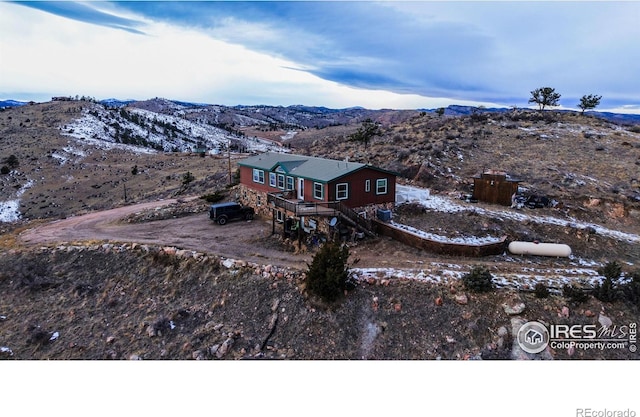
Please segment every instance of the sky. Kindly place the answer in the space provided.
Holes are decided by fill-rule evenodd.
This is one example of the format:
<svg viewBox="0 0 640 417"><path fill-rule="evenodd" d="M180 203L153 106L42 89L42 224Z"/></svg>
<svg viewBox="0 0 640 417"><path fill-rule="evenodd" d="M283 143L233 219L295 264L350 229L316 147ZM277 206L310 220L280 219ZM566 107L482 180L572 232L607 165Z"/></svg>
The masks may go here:
<svg viewBox="0 0 640 417"><path fill-rule="evenodd" d="M530 107L531 90L551 86L561 95L559 108L576 109L582 95L593 94L603 96L598 110L640 114L640 2L478 1L321 1L249 2L231 1L43 2L0 2L0 99L47 101L53 96L83 96L141 100L157 97L200 103L231 105L305 105L338 108L351 107L409 109L442 107L452 104L494 107Z"/></svg>

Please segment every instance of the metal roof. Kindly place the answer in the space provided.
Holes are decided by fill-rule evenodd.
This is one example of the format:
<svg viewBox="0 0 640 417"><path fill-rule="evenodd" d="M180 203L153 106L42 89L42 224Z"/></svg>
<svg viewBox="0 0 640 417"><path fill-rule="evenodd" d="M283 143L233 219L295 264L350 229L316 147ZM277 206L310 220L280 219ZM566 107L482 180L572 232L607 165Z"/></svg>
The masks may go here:
<svg viewBox="0 0 640 417"><path fill-rule="evenodd" d="M300 177L316 180L323 182L328 182L366 167L379 171L386 172L385 170L361 163L342 161L301 155L274 153L264 153L239 161L239 165L271 171L275 171L279 166L284 173Z"/></svg>

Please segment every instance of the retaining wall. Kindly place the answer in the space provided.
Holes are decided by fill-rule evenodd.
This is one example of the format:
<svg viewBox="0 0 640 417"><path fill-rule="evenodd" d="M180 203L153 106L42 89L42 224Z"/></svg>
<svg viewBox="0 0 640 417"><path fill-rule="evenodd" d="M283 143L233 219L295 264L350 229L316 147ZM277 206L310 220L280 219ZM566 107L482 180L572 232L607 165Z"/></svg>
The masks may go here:
<svg viewBox="0 0 640 417"><path fill-rule="evenodd" d="M507 237L502 237L499 242L490 243L484 244L472 245L457 243L446 243L427 239L392 226L377 219L373 221L375 232L381 235L389 237L400 242L419 249L438 254L473 257L478 257L503 254L506 249L505 241Z"/></svg>

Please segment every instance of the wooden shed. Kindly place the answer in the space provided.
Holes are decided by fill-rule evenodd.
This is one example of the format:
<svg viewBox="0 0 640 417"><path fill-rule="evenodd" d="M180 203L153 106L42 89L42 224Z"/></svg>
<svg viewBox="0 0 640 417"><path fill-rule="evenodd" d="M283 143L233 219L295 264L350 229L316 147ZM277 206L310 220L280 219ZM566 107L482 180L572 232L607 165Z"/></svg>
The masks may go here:
<svg viewBox="0 0 640 417"><path fill-rule="evenodd" d="M510 178L508 174L504 172L492 170L488 170L483 172L480 176L473 178L474 182L474 186L473 197L479 201L510 206L512 203L512 196L517 193L520 180Z"/></svg>

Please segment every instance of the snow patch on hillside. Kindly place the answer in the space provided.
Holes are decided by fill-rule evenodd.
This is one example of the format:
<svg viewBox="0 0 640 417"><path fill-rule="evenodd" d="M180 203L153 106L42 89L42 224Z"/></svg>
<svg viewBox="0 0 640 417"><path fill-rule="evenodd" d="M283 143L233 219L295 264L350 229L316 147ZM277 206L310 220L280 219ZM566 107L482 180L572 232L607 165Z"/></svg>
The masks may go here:
<svg viewBox="0 0 640 417"><path fill-rule="evenodd" d="M520 290L525 289L533 289L537 283L543 283L553 292L559 293L564 285L576 285L586 287L592 287L597 284L601 284L604 278L596 271L591 269L573 268L536 269L532 268L524 268L521 273L492 273L493 281L497 287L511 288ZM374 268L352 268L351 272L356 280L378 279L405 279L444 284L459 280L470 271L459 265L447 265L436 263L431 263L420 269Z"/></svg>
<svg viewBox="0 0 640 417"><path fill-rule="evenodd" d="M20 198L24 193L28 189L32 187L34 183L33 180L29 180L28 182L19 189L16 196L18 198L7 201L0 202L0 222L4 222L8 223L17 221L22 217L19 210L20 202Z"/></svg>
<svg viewBox="0 0 640 417"><path fill-rule="evenodd" d="M564 227L569 226L579 229L593 228L597 234L618 240L633 243L640 243L640 236L635 234L610 229L593 223L583 222L571 217L564 219L548 216L535 215L501 208L492 208L474 207L467 204L464 205L444 196L423 194L421 198L411 199L406 199L403 203L413 202L419 204L428 209L442 212L453 213L469 211L473 211L481 215L496 218L513 220L521 222L527 221L542 224L550 224ZM407 186L397 186L404 191L404 195L421 195L421 191L426 191L417 187Z"/></svg>
<svg viewBox="0 0 640 417"><path fill-rule="evenodd" d="M188 120L183 117L155 112L138 108L131 108L119 110L108 109L98 105L84 110L83 116L61 127L62 134L69 136L94 146L98 145L102 149L116 148L137 153L148 153L159 150L164 151L189 152L203 146L213 153L225 150L231 145L231 150L244 148L248 152L285 151L282 147L271 141L255 137L251 138L237 136L221 128L202 122ZM54 156L63 161L63 155Z"/></svg>

